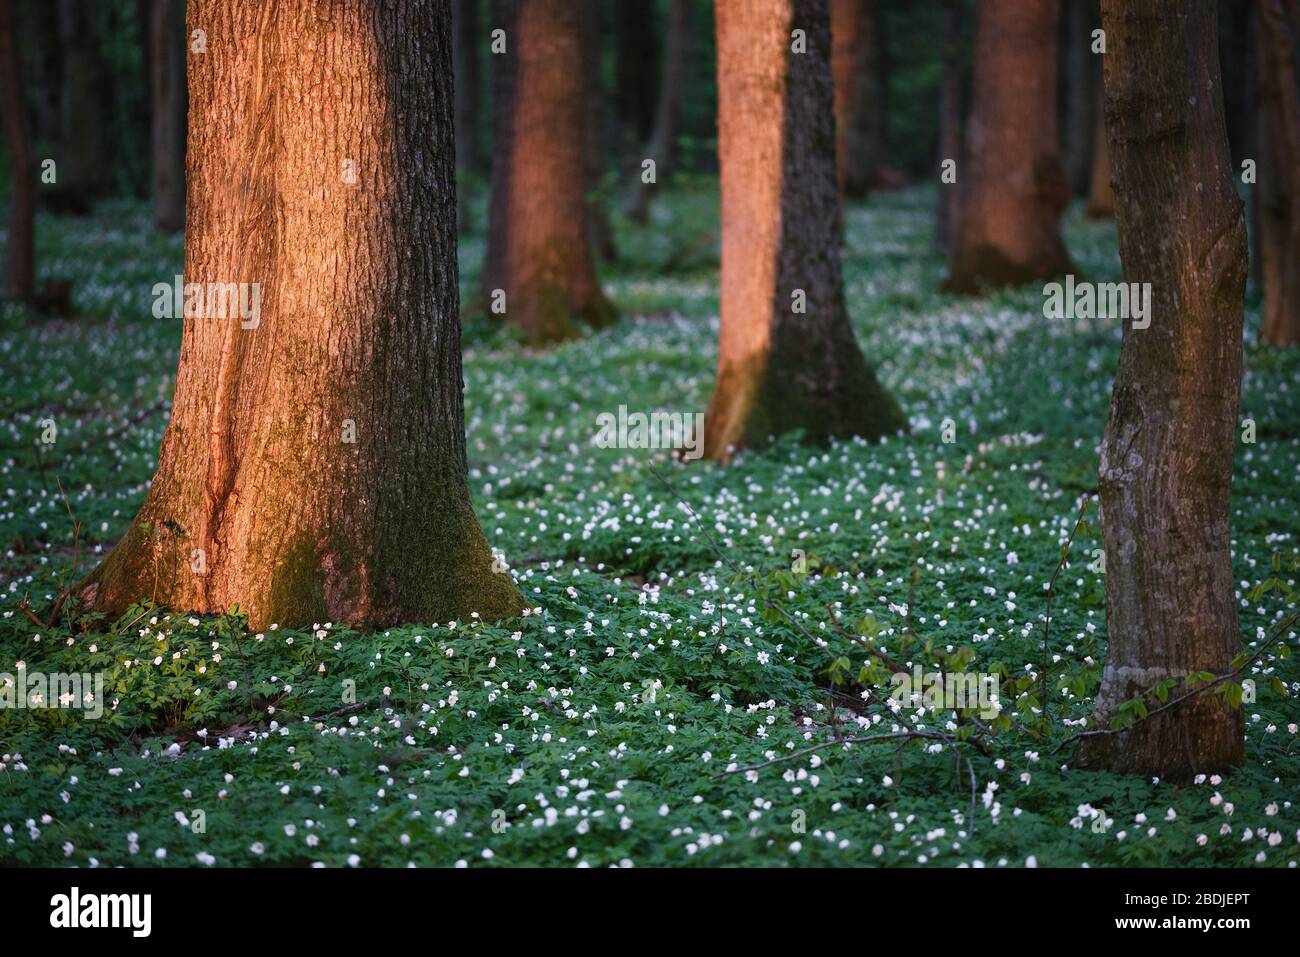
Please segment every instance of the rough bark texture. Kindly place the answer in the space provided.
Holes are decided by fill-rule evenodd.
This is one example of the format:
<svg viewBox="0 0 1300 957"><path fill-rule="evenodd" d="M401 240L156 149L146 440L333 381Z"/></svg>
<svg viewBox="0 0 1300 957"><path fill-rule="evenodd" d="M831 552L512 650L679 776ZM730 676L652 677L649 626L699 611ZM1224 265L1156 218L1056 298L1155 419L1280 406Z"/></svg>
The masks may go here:
<svg viewBox="0 0 1300 957"><path fill-rule="evenodd" d="M1112 175L1104 116L1105 107L1103 97L1097 96L1094 109L1094 126L1086 216L1091 219L1108 219L1115 217L1115 202L1112 184Z"/></svg>
<svg viewBox="0 0 1300 957"><path fill-rule="evenodd" d="M1294 0L1257 0L1259 38L1261 147L1257 173L1260 275L1263 298L1262 342L1291 347L1300 344L1300 76L1297 71L1297 32L1300 28L1300 5Z"/></svg>
<svg viewBox="0 0 1300 957"><path fill-rule="evenodd" d="M35 296L34 230L36 171L27 121L14 24L13 0L0 0L0 108L3 112L4 135L9 154L12 191L4 263L4 298L29 303Z"/></svg>
<svg viewBox="0 0 1300 957"><path fill-rule="evenodd" d="M836 126L836 151L838 178L841 195L860 196L869 190L876 178L883 160L885 128L885 97L882 81L879 16L876 0L831 0L832 69Z"/></svg>
<svg viewBox="0 0 1300 957"><path fill-rule="evenodd" d="M665 183L673 170L687 42L687 23L689 12L689 0L671 0L666 38L665 56L654 129L641 159L654 159L656 166L656 185ZM634 221L645 222L648 215L649 198L654 186L643 181L641 165L638 161L625 207L625 214Z"/></svg>
<svg viewBox="0 0 1300 957"><path fill-rule="evenodd" d="M860 351L847 316L840 265L840 216L834 164L834 124L830 67L830 23L826 0L720 0L715 7L718 49L719 145L722 203L722 324L717 382L705 423L705 455L727 460L735 448L761 444L771 436L802 428L812 442L853 435L874 438L906 428L906 421L892 397L884 391ZM797 27L807 32L807 53L791 52L791 31ZM800 291L806 298L806 314L795 312L793 296Z"/></svg>
<svg viewBox="0 0 1300 957"><path fill-rule="evenodd" d="M983 0L979 5L971 112L966 165L957 172L963 212L951 259L948 289L959 292L974 292L980 288L1021 284L1070 272L1072 265L1060 235L1059 218L1069 196L1060 164L1057 137L1056 56L1059 0Z"/></svg>
<svg viewBox="0 0 1300 957"><path fill-rule="evenodd" d="M150 71L152 164L154 214L156 227L165 232L176 232L184 227L185 177L185 59L187 43L181 20L181 5L173 0L149 0L149 65Z"/></svg>
<svg viewBox="0 0 1300 957"><path fill-rule="evenodd" d="M186 318L172 415L148 498L127 534L87 582L85 596L95 608L115 613L141 598L179 609L221 612L238 603L254 628L333 621L365 628L478 615L488 619L514 615L523 603L508 574L497 574L467 494L457 290L450 17L447 0L270 0L257 4L189 0L188 28L207 31L207 52L190 56L186 282L261 283L260 324L244 329L238 319ZM355 183L340 174L355 162Z"/></svg>
<svg viewBox="0 0 1300 957"><path fill-rule="evenodd" d="M1104 0L1102 9L1107 38L1105 69L1106 124L1114 175L1121 257L1126 282L1151 283L1150 327L1135 330L1127 322L1100 459L1099 487L1106 574L1108 647L1092 727L1105 730L1119 705L1166 679L1181 679L1194 670L1226 675L1240 647L1229 538L1229 503L1242 367L1242 325L1247 233L1227 148L1214 0ZM1085 737L1077 759L1085 766L1178 779L1239 764L1243 758L1243 717L1216 695L1204 695L1138 723L1122 734Z"/></svg>
<svg viewBox="0 0 1300 957"><path fill-rule="evenodd" d="M61 159L58 165L58 179L61 208L85 214L105 188L108 163L105 146L104 119L108 112L106 108L104 64L99 52L95 0L59 0L60 36L63 59L63 75L61 95Z"/></svg>
<svg viewBox="0 0 1300 957"><path fill-rule="evenodd" d="M941 75L939 97L939 154L935 168L941 172L944 160L961 162L962 146L961 111L962 88L963 4L958 0L946 0L945 9ZM945 183L940 180L938 188L934 243L935 250L946 255L950 253L954 234L957 230L958 190L956 183Z"/></svg>
<svg viewBox="0 0 1300 957"><path fill-rule="evenodd" d="M486 292L499 288L506 292L506 318L523 330L534 344L569 338L579 334L575 319L597 327L611 323L615 316L597 281L587 236L586 183L584 156L586 113L583 101L581 5L568 0L529 0L515 4L515 27L509 36L514 48L510 127L504 156L498 146L498 159L511 165L503 175L504 209L494 208L490 226L487 275L499 277L500 285L485 287Z"/></svg>

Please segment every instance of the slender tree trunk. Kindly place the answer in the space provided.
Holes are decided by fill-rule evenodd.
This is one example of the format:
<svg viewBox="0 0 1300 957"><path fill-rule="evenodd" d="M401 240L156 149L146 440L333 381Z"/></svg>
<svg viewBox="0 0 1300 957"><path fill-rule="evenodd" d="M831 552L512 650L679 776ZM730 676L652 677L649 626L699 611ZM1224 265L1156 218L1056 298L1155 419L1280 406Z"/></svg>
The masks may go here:
<svg viewBox="0 0 1300 957"><path fill-rule="evenodd" d="M593 266L587 232L585 144L586 110L583 101L581 6L569 0L515 0L514 29L508 34L514 49L511 106L512 118L506 143L497 147L498 160L510 163L500 184L494 167L494 189L501 188L502 209L494 195L484 282L500 282L484 287L490 298L498 288L505 293L506 318L525 332L534 344L577 336L575 320L599 327L614 321L614 311L600 288Z"/></svg>
<svg viewBox="0 0 1300 957"><path fill-rule="evenodd" d="M841 227L834 161L834 127L829 14L826 0L721 0L715 6L718 52L719 144L722 202L722 323L717 381L705 423L705 455L726 460L736 448L761 444L771 436L801 428L813 442L854 435L875 438L906 428L906 420L893 398L882 388L858 347L845 307L839 252ZM792 53L792 29L805 30L807 51Z"/></svg>
<svg viewBox="0 0 1300 957"><path fill-rule="evenodd" d="M1297 32L1300 26L1297 0L1257 0L1259 41L1261 154L1258 165L1259 245L1263 301L1262 342L1290 347L1300 344L1300 76L1297 71Z"/></svg>
<svg viewBox="0 0 1300 957"><path fill-rule="evenodd" d="M455 40L453 46L455 94L456 166L458 181L458 224L464 225L467 213L468 191L465 187L466 181L478 173L478 155L480 98L480 44L487 42L487 38L480 35L479 24L480 0L452 0L453 27Z"/></svg>
<svg viewBox="0 0 1300 957"><path fill-rule="evenodd" d="M4 294L6 299L29 303L35 297L34 230L36 171L27 121L14 21L13 0L0 0L0 99L6 144L9 153L12 192L5 255Z"/></svg>
<svg viewBox="0 0 1300 957"><path fill-rule="evenodd" d="M189 0L188 27L206 31L206 53L190 55L189 196L185 280L196 283L260 283L261 299L256 323L213 316L214 296L206 297L206 317L186 317L172 416L148 498L127 534L87 582L86 596L95 609L116 613L141 598L176 608L221 613L237 603L255 628L333 621L366 628L479 615L485 620L516 614L523 603L508 574L496 574L467 493L457 288L450 14L446 0L396 0L375 6L360 0L270 0L257 4Z"/></svg>
<svg viewBox="0 0 1300 957"><path fill-rule="evenodd" d="M655 163L655 185L667 181L673 170L687 42L687 22L689 14L689 0L671 0L668 24L663 72L653 134L646 146L643 159L652 159ZM637 222L646 222L652 184L644 182L642 166L638 163L625 206L625 215Z"/></svg>
<svg viewBox="0 0 1300 957"><path fill-rule="evenodd" d="M62 155L58 170L62 207L71 211L85 214L105 188L108 160L103 129L106 107L105 69L99 52L95 0L59 0L60 35L63 58L63 78L61 94L61 139Z"/></svg>
<svg viewBox="0 0 1300 957"><path fill-rule="evenodd" d="M515 88L518 69L518 34L517 29L520 0L491 0L489 35L502 30L506 42L503 50L494 50L492 57L492 154L487 243L478 292L467 312L475 314L485 313L504 321L505 315L494 302L498 292L504 294L507 282L506 264L515 118Z"/></svg>
<svg viewBox="0 0 1300 957"><path fill-rule="evenodd" d="M1060 165L1057 132L1057 82L1056 55L1059 0L983 0L979 5L971 112L965 168L958 171L958 183L963 192L960 229L952 252L948 289L959 292L973 292L983 287L1015 285L1064 274L1073 268L1060 234L1059 218L1069 196Z"/></svg>
<svg viewBox="0 0 1300 957"><path fill-rule="evenodd" d="M939 96L939 169L947 159L959 163L962 152L961 105L962 92L963 4L958 0L947 0L945 8L942 68ZM957 230L957 202L958 192L955 184L940 181L936 214L934 249L946 255L950 254L954 235Z"/></svg>
<svg viewBox="0 0 1300 957"><path fill-rule="evenodd" d="M1229 537L1230 494L1242 366L1242 321L1247 252L1243 206L1236 193L1226 137L1214 0L1104 0L1106 125L1114 176L1120 249L1126 283L1150 283L1149 327L1137 329L1127 322L1100 459L1099 487L1106 574L1108 647L1092 725L1106 730L1120 705L1167 679L1178 680L1171 697L1187 692L1182 681L1190 672L1229 673L1240 646ZM1210 693L1139 722L1120 734L1085 737L1078 755L1080 765L1178 780L1239 764L1243 759L1243 715Z"/></svg>
<svg viewBox="0 0 1300 957"><path fill-rule="evenodd" d="M604 185L606 152L603 134L605 118L605 100L601 67L601 0L581 0L583 99L586 109L584 132L584 167L588 241L597 259L603 262L612 262L618 258L607 211Z"/></svg>
<svg viewBox="0 0 1300 957"><path fill-rule="evenodd" d="M1106 134L1104 114L1105 107L1103 97L1097 96L1094 106L1094 125L1088 194L1088 201L1085 214L1089 219L1108 219L1115 217L1115 200L1113 192L1109 147Z"/></svg>
<svg viewBox="0 0 1300 957"><path fill-rule="evenodd" d="M149 28L152 147L153 192L155 224L163 232L177 232L184 227L185 197L185 70L186 38L181 20L181 5L175 0L150 0L148 28Z"/></svg>
<svg viewBox="0 0 1300 957"><path fill-rule="evenodd" d="M1064 48L1062 55L1064 82L1063 164L1071 195L1087 195L1092 157L1091 146L1095 129L1093 102L1092 61L1090 29L1095 2L1087 0L1064 0Z"/></svg>
<svg viewBox="0 0 1300 957"><path fill-rule="evenodd" d="M59 76L59 29L57 4L43 3L20 4L15 12L19 35L23 37L24 48L33 47L29 63L31 84L26 84L32 116L32 138L36 145L57 143L60 135Z"/></svg>
<svg viewBox="0 0 1300 957"><path fill-rule="evenodd" d="M655 0L617 0L617 14L616 107L625 131L620 146L630 151L639 147L651 134L655 116L658 85L659 46L655 20Z"/></svg>
<svg viewBox="0 0 1300 957"><path fill-rule="evenodd" d="M872 188L883 162L886 117L879 12L876 0L831 0L832 64L836 126L836 148L838 179L841 195L860 196Z"/></svg>

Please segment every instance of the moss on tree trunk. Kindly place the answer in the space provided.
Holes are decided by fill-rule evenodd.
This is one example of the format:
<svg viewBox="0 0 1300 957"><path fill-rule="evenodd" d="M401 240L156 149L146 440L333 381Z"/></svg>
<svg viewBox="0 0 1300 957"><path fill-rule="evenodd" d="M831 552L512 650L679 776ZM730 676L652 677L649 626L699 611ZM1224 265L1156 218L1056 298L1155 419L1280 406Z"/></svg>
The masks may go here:
<svg viewBox="0 0 1300 957"><path fill-rule="evenodd" d="M457 285L450 28L445 2L400 0L380 6L339 0L275 0L251 5L190 0L187 27L206 35L206 50L190 53L186 282L259 284L259 319L186 317L173 409L149 496L127 535L88 580L85 595L94 608L116 613L143 597L177 609L222 612L237 604L255 627L332 620L367 628L480 614L485 620L516 614L523 603L508 574L496 574L467 491Z"/></svg>

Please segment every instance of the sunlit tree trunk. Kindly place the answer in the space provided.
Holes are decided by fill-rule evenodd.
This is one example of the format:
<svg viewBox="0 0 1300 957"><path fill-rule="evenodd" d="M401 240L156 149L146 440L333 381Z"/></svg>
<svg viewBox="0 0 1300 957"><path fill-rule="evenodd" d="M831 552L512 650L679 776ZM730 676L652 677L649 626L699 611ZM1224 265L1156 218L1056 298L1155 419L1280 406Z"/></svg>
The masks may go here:
<svg viewBox="0 0 1300 957"><path fill-rule="evenodd" d="M509 164L499 174L494 164L494 189L483 290L491 304L499 289L505 296L505 316L536 344L568 338L578 334L577 320L596 327L612 323L615 315L597 280L588 241L586 203L585 129L587 118L583 98L581 5L570 0L513 0L502 13L514 26L507 33L513 59L502 105L510 108L510 124L495 147L496 162Z"/></svg>
<svg viewBox="0 0 1300 957"><path fill-rule="evenodd" d="M1300 29L1297 0L1257 0L1260 79L1260 152L1258 178L1260 276L1263 295L1262 341L1288 347L1300 344L1300 78L1297 74L1297 33Z"/></svg>
<svg viewBox="0 0 1300 957"><path fill-rule="evenodd" d="M446 0L269 0L256 4L189 0L188 29L206 31L206 52L190 55L186 283L260 283L260 306L225 319L209 294L205 317L186 317L172 415L148 497L126 535L88 581L84 596L95 609L117 613L136 600L214 613L239 605L255 628L332 621L363 627L514 615L523 603L508 574L497 574L467 493L457 286L450 18Z"/></svg>
<svg viewBox="0 0 1300 957"><path fill-rule="evenodd" d="M63 62L61 101L61 157L58 167L58 185L63 207L76 212L88 212L93 202L104 190L109 160L106 151L103 121L106 114L105 71L98 45L95 0L59 0L60 37Z"/></svg>
<svg viewBox="0 0 1300 957"><path fill-rule="evenodd" d="M23 88L14 22L13 0L0 0L0 107L3 111L4 134L7 148L12 196L8 222L4 264L4 297L12 301L30 302L35 295L34 230L36 171L24 102Z"/></svg>
<svg viewBox="0 0 1300 957"><path fill-rule="evenodd" d="M840 216L835 173L829 13L826 0L720 0L715 7L718 51L719 144L722 202L722 323L717 381L705 424L705 455L726 460L736 448L761 444L774 435L802 428L812 442L853 435L874 438L906 428L906 421L892 397L881 387L858 347L845 307L839 252ZM792 52L793 30L803 30L807 52Z"/></svg>
<svg viewBox="0 0 1300 957"><path fill-rule="evenodd" d="M647 219L650 194L655 187L666 182L673 169L687 46L687 22L689 14L689 0L673 0L670 4L664 63L654 130L641 158L655 160L655 184L646 183L642 166L638 163L624 211L634 221L643 222Z"/></svg>
<svg viewBox="0 0 1300 957"><path fill-rule="evenodd" d="M1114 178L1118 230L1125 282L1150 284L1149 328L1126 323L1100 459L1099 485L1109 640L1092 725L1105 731L1121 705L1169 678L1179 682L1169 697L1188 691L1181 682L1190 672L1229 673L1240 644L1229 536L1230 497L1242 362L1242 323L1247 251L1243 206L1237 195L1226 139L1214 0L1104 0L1106 129ZM1239 764L1243 758L1243 717L1219 696L1209 693L1139 722L1123 733L1084 738L1077 760L1084 766L1178 779Z"/></svg>
<svg viewBox="0 0 1300 957"><path fill-rule="evenodd" d="M952 251L948 289L970 293L980 288L1020 284L1063 274L1073 268L1060 234L1059 219L1069 194L1059 162L1056 58L1059 0L982 0L979 5L971 111L964 168L958 170L958 185L962 193L960 225Z"/></svg>
<svg viewBox="0 0 1300 957"><path fill-rule="evenodd" d="M186 40L181 19L181 4L174 0L149 0L149 28L153 193L155 225L164 232L176 232L184 227L185 179L185 70Z"/></svg>

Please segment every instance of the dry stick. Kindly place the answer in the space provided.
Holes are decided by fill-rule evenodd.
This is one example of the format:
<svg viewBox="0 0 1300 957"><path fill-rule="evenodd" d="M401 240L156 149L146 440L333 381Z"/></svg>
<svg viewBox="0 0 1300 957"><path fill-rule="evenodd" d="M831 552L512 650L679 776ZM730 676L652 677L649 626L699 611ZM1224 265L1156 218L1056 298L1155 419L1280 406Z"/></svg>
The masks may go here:
<svg viewBox="0 0 1300 957"><path fill-rule="evenodd" d="M1048 684L1050 668L1049 635L1053 599L1056 580L1068 561L1069 553L1075 536L1086 512L1090 496L1086 494L1081 499L1079 514L1062 550L1061 558L1049 581L1043 637L1042 688L1041 695L1044 719L1050 721L1050 690Z"/></svg>
<svg viewBox="0 0 1300 957"><path fill-rule="evenodd" d="M1080 732L1064 740L1053 749L1051 753L1055 753L1067 745L1083 738L1102 735L1122 734L1130 730L1137 724L1147 720L1182 703L1191 698L1206 693L1215 687L1241 675L1248 668L1255 663L1280 640L1281 633L1300 620L1300 613L1294 613L1279 621L1274 630L1274 636L1265 642L1255 654L1235 670L1216 677L1205 685L1185 693L1149 711L1146 716L1138 719L1126 728L1114 729L1096 729L1089 731Z"/></svg>

